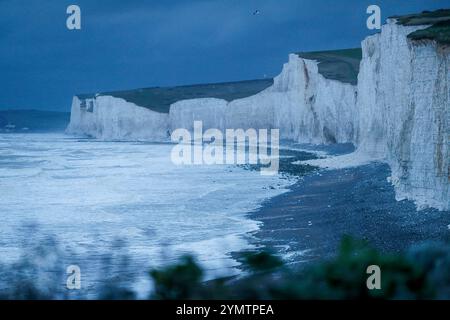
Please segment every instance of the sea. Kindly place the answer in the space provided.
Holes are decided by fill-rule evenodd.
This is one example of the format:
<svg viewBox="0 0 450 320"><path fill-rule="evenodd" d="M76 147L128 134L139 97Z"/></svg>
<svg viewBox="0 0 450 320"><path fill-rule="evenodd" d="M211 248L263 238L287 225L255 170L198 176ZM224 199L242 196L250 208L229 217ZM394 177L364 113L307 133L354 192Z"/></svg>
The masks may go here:
<svg viewBox="0 0 450 320"><path fill-rule="evenodd" d="M148 273L152 269L175 263L183 256L191 254L206 271L205 279L242 274L239 263L232 257L232 253L256 248L251 239L252 232L258 230L260 223L249 218L248 213L260 208L266 200L285 192L295 182L281 175L264 176L257 170L249 170L241 166L225 165L175 165L170 159L172 144L140 142L107 142L94 139L72 137L61 133L0 133L0 201L1 205L0 242L0 273L25 265L33 265L29 271L47 275L39 278L43 287L56 273L62 278L58 286L64 287L67 267L78 266L81 273L81 295L94 296L107 282L124 277L142 294L151 289Z"/></svg>

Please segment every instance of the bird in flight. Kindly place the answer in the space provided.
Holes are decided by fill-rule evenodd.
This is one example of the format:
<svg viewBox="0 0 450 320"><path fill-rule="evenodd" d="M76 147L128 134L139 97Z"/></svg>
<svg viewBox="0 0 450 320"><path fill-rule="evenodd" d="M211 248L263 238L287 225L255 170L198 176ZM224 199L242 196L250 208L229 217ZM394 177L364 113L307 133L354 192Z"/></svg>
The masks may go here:
<svg viewBox="0 0 450 320"><path fill-rule="evenodd" d="M260 11L259 10L255 10L253 13L253 15L259 15L260 13Z"/></svg>

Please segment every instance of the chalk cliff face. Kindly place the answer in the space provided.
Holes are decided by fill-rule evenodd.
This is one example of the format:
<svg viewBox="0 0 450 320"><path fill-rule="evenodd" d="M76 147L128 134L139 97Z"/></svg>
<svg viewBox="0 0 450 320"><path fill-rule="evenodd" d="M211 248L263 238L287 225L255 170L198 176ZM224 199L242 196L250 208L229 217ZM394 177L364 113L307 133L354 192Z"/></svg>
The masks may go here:
<svg viewBox="0 0 450 320"><path fill-rule="evenodd" d="M154 141L167 140L169 136L169 118L168 114L155 112L128 102L122 99L109 96L100 96L90 99L80 99L76 97L73 98L71 114L71 120L66 132L70 134L80 134L106 140L150 140Z"/></svg>
<svg viewBox="0 0 450 320"><path fill-rule="evenodd" d="M273 85L254 95L229 102L223 99L209 98L183 100L172 104L168 114L155 112L118 98L99 96L84 101L74 97L69 133L84 134L103 139L140 139L166 141L170 132L178 128L193 130L193 121L203 120L203 129L249 128L280 129L280 138L309 143L353 143L358 147L355 156L385 160L392 168L391 180L396 189L397 199L413 199L420 208L429 206L445 210L450 209L449 171L450 101L450 49L431 41L409 41L407 35L426 26L403 26L390 19L380 33L366 38L362 44L363 57L360 66L357 86L326 78L319 71L318 62L301 58L295 54L291 54L280 75L275 78Z"/></svg>
<svg viewBox="0 0 450 320"><path fill-rule="evenodd" d="M292 53L289 57L289 62L284 65L281 74L274 79L274 85L259 94L246 98L234 101L229 104L227 112L227 125L231 127L280 128L280 138L305 142L320 143L349 142L353 135L353 115L350 111L355 104L356 87L333 80L326 79L318 72L317 63L313 61L303 59Z"/></svg>
<svg viewBox="0 0 450 320"><path fill-rule="evenodd" d="M280 138L305 142L322 143L349 142L353 141L354 132L356 95L356 86L345 84L335 80L326 79L318 72L317 63L313 61L303 59L295 54L291 54L280 75L275 78L272 86L255 95L229 102L219 99L196 99L180 101L172 105L170 109L170 121L172 130L178 128L184 128L192 130L193 120L203 120L204 129L211 128L231 128L280 129Z"/></svg>
<svg viewBox="0 0 450 320"><path fill-rule="evenodd" d="M394 20L389 20L380 33L368 38L362 42L363 55L358 82L359 133L355 142L358 146L358 151L385 158L392 168L392 182L396 188L398 199L410 199L415 201L420 208L429 206L444 209L450 209L449 178L449 128L450 106L449 102L450 78L450 49L431 41L409 41L406 35L425 26L408 27L396 24Z"/></svg>
<svg viewBox="0 0 450 320"><path fill-rule="evenodd" d="M225 120L225 112L228 104L226 100L214 98L204 98L200 99L192 99L179 101L171 105L169 113L171 132L179 128L183 128L192 132L193 130L194 121L202 121L203 130L211 129L211 128L223 130L226 129Z"/></svg>

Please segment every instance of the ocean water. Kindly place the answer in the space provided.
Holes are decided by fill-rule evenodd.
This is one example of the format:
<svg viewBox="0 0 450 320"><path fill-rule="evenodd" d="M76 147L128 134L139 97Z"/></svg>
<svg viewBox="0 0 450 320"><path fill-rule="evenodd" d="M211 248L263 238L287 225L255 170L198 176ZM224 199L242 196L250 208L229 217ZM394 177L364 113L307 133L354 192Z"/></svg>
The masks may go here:
<svg viewBox="0 0 450 320"><path fill-rule="evenodd" d="M130 270L138 278L145 275L149 268L172 262L187 253L195 255L208 271L208 278L238 273L238 263L231 258L229 253L252 248L248 237L251 232L257 230L259 223L248 218L247 213L258 208L264 200L284 192L293 182L279 176L263 176L258 172L230 165L198 166L175 166L169 158L172 145L131 142L106 142L89 139L79 139L59 134L0 134L0 194L1 212L0 235L0 263L12 263L23 255L25 243L44 243L49 236L53 238L67 263L79 265L86 282L83 286L95 289L96 281L102 281L100 266L103 256L116 254L118 250L124 251L130 260Z"/></svg>

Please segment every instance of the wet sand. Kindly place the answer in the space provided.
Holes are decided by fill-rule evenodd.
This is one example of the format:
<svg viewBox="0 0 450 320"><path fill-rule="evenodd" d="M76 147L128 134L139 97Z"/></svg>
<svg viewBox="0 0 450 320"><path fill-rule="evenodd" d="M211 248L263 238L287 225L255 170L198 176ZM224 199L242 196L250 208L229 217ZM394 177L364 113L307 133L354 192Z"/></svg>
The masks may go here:
<svg viewBox="0 0 450 320"><path fill-rule="evenodd" d="M333 256L336 252L343 235L350 235L359 239L365 239L373 246L384 252L399 252L414 244L425 241L442 241L450 244L450 211L442 212L432 209L417 211L412 201L395 201L393 186L386 180L391 171L386 164L373 163L361 167L329 171L322 170L308 174L303 179L292 186L291 191L269 200L257 211L250 213L250 217L263 223L259 231L253 233L255 243L274 250L283 255L289 264L297 264Z"/></svg>

